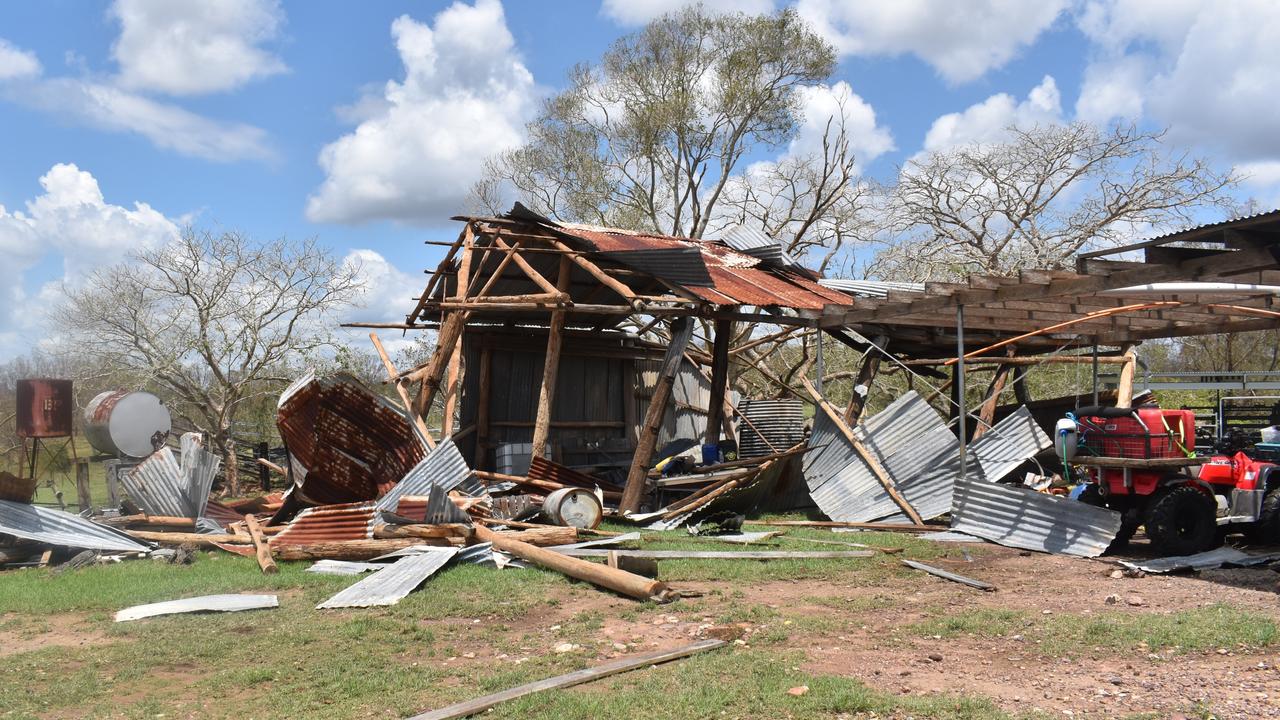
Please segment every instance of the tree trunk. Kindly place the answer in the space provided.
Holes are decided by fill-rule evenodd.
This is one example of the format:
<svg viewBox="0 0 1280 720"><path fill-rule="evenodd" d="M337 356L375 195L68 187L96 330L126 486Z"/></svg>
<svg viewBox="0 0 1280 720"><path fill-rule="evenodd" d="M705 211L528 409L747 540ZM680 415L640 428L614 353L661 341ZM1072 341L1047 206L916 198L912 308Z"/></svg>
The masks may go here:
<svg viewBox="0 0 1280 720"><path fill-rule="evenodd" d="M236 454L236 445L233 439L228 438L224 443L225 450L223 466L224 466L225 487L227 495L233 497L237 497L241 494L238 473L238 466Z"/></svg>

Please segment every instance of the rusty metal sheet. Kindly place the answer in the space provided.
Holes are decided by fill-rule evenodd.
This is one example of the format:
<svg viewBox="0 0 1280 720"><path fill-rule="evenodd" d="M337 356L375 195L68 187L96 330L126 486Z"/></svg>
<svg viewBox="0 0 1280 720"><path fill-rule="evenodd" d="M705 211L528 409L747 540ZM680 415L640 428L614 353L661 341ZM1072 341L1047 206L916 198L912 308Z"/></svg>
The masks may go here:
<svg viewBox="0 0 1280 720"><path fill-rule="evenodd" d="M304 470L293 477L302 500L314 506L372 500L388 491L427 456L426 444L401 410L366 388L353 377L344 374L322 377L309 373L285 390L278 404L277 425L291 456L291 463Z"/></svg>
<svg viewBox="0 0 1280 720"><path fill-rule="evenodd" d="M331 542L371 538L374 527L378 522L379 511L373 502L324 506L304 509L289 523L285 529L270 539L269 544L273 546L290 545L302 545L323 542Z"/></svg>
<svg viewBox="0 0 1280 720"><path fill-rule="evenodd" d="M540 456L531 459L527 477L531 479L552 482L567 486L591 489L598 487L604 490L622 491L622 487L618 485L573 469Z"/></svg>
<svg viewBox="0 0 1280 720"><path fill-rule="evenodd" d="M854 298L835 289L824 287L798 270L763 266L760 259L715 242L576 225L561 225L560 230L603 254L624 253L648 250L680 251L695 248L701 252L703 263L710 278L710 285L681 285L682 289L705 301L716 304L741 304L762 307L786 307L794 309L819 310L829 304L851 305Z"/></svg>

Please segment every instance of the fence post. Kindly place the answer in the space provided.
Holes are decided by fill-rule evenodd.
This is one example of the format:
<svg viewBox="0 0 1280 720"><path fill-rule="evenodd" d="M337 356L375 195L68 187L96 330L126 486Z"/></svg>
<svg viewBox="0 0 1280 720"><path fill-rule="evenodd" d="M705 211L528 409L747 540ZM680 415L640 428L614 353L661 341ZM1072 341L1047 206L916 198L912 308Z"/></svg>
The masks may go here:
<svg viewBox="0 0 1280 720"><path fill-rule="evenodd" d="M257 467L259 475L260 485L263 492L270 492L270 470L264 465L258 462ZM267 442L260 442L256 445L255 452L255 456L260 459L268 459L269 453L269 446Z"/></svg>
<svg viewBox="0 0 1280 720"><path fill-rule="evenodd" d="M78 459L75 464L75 468L77 492L79 510L83 513L87 510L92 511L92 502L89 484L89 468L88 461L84 459Z"/></svg>
<svg viewBox="0 0 1280 720"><path fill-rule="evenodd" d="M120 467L120 460L109 460L104 463L106 474L106 484L108 499L108 506L112 508L119 508L120 504L118 484L118 475Z"/></svg>

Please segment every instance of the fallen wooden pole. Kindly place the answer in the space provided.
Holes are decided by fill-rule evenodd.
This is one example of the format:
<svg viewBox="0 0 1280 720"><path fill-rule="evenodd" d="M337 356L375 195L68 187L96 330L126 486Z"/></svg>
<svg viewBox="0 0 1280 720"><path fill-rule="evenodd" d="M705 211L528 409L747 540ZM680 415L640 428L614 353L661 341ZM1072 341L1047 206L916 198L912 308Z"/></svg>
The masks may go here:
<svg viewBox="0 0 1280 720"><path fill-rule="evenodd" d="M366 539L315 543L303 545L273 545L271 549L274 558L285 561L318 560L322 559L362 561L417 545L435 545L448 544L448 540L406 539Z"/></svg>
<svg viewBox="0 0 1280 720"><path fill-rule="evenodd" d="M989 583L953 573L942 569L912 560L902 560L903 565L926 572L932 575L984 591L990 592L997 590L996 586Z"/></svg>
<svg viewBox="0 0 1280 720"><path fill-rule="evenodd" d="M721 647L726 644L724 640L707 639L674 649L658 651L627 657L605 664L534 682L413 716L407 720L452 720L478 714L501 703L543 691L570 687L624 672L686 657L693 654Z"/></svg>
<svg viewBox="0 0 1280 720"><path fill-rule="evenodd" d="M896 523L852 522L826 521L766 521L750 520L747 524L770 526L793 527L846 528L873 531L900 532L934 532L947 530L946 526L936 525Z"/></svg>
<svg viewBox="0 0 1280 720"><path fill-rule="evenodd" d="M615 553L619 557L627 557L657 560L685 559L762 560L829 559L841 559L874 557L875 553L868 550L838 551L697 551L675 550L612 550L596 548L567 548L556 552L575 558L586 557L608 557L610 553Z"/></svg>
<svg viewBox="0 0 1280 720"><path fill-rule="evenodd" d="M244 518L249 535L255 548L256 559L263 573L268 574L275 574L280 571L272 557L271 550L262 533L256 517L251 514L246 514Z"/></svg>
<svg viewBox="0 0 1280 720"><path fill-rule="evenodd" d="M220 543L241 544L251 542L250 536L238 534L212 534L177 532L169 532L134 530L126 530L123 532L136 539L166 545L176 545L191 544L203 547L213 547Z"/></svg>
<svg viewBox="0 0 1280 720"><path fill-rule="evenodd" d="M127 515L110 518L96 518L94 521L100 524L116 527L139 525L151 526L191 528L195 527L195 520L183 517L163 516L154 516L142 514L136 515Z"/></svg>
<svg viewBox="0 0 1280 720"><path fill-rule="evenodd" d="M476 539L483 542L491 542L494 548L511 554L529 562L637 599L662 601L669 600L667 584L630 573L565 555L559 552L537 547L531 544L508 538L483 526L476 526Z"/></svg>

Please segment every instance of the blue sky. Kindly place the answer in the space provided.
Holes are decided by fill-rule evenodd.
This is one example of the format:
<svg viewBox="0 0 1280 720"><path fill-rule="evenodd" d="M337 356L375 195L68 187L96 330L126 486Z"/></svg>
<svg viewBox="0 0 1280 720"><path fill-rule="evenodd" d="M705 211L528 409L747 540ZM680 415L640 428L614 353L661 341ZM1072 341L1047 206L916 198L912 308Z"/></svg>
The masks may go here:
<svg viewBox="0 0 1280 720"><path fill-rule="evenodd" d="M596 59L611 41L682 0L472 0L452 2L336 2L119 0L114 2L33 1L0 3L0 360L22 353L52 334L41 312L61 282L78 282L94 265L119 260L128 250L162 242L184 223L241 230L256 236L317 236L340 255L360 258L374 287L359 318L401 317L438 250L420 243L457 234L447 215L464 210L463 199L485 150L516 144L539 98L560 88L571 65ZM841 60L831 84L849 84L866 174L891 179L899 163L923 149L993 139L1008 124L1123 119L1170 130L1169 141L1249 174L1239 193L1271 208L1280 201L1280 136L1274 116L1280 78L1272 47L1280 32L1280 3L1248 0L1218 5L1197 0L970 0L795 0L796 9L836 46ZM754 12L775 9L782 0L716 0L708 5ZM825 89L814 93L810 113L821 112Z"/></svg>

